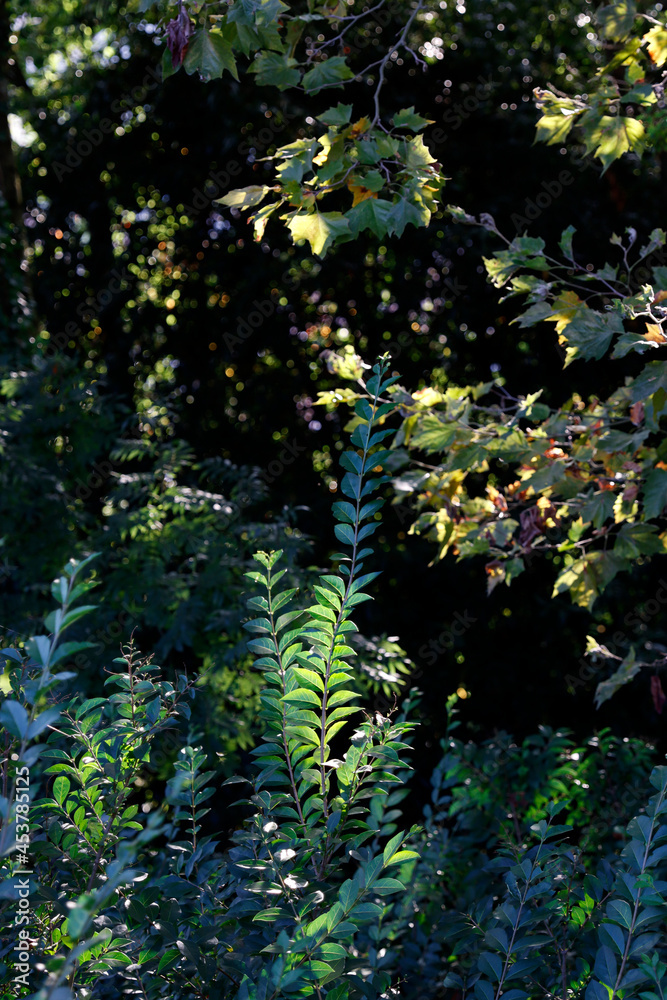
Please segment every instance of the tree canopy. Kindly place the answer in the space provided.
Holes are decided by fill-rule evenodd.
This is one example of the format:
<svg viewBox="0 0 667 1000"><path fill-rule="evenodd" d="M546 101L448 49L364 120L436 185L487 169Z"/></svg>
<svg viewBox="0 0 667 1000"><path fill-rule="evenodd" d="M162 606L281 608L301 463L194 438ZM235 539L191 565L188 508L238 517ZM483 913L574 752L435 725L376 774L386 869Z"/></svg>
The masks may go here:
<svg viewBox="0 0 667 1000"><path fill-rule="evenodd" d="M493 730L497 704L519 732L527 717L588 727L594 690L601 705L623 680L635 678L630 701L601 709L600 720L652 734L659 725L664 658L660 603L664 543L663 362L664 237L655 208L663 208L664 27L655 5L493 4L278 2L101 4L84 0L67 4L3 5L2 38L5 66L0 104L5 281L0 302L3 344L3 599L9 628L29 632L36 586L73 555L98 551L102 601L92 651L78 654L83 686L94 686L98 657L132 627L172 666L186 662L214 692L209 709L235 754L250 748L258 691L242 641L244 575L256 546L285 548L288 570L323 564L331 551L322 530L330 499L342 488L334 465L365 363L387 350L401 379L391 398L401 402L402 423L390 450L395 514L379 535L397 634L390 637L371 608L362 622L368 684L379 698L383 671L438 692L444 664L454 686L472 692L470 724ZM424 593L420 628L406 594Z"/></svg>

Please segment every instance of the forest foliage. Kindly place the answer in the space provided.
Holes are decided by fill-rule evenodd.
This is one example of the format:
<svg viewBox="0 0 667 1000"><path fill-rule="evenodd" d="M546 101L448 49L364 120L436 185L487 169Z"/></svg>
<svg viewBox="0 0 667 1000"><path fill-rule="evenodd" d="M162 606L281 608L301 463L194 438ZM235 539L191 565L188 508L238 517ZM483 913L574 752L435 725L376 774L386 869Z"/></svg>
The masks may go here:
<svg viewBox="0 0 667 1000"><path fill-rule="evenodd" d="M664 935L666 774L664 754L666 421L667 238L663 229L667 28L660 4L492 3L239 0L209 3L40 1L29 10L0 2L0 251L2 599L2 794L0 799L2 975L19 996L42 1000L135 995L147 998L430 997L525 1000L536 991L595 1000L663 997L667 976Z"/></svg>

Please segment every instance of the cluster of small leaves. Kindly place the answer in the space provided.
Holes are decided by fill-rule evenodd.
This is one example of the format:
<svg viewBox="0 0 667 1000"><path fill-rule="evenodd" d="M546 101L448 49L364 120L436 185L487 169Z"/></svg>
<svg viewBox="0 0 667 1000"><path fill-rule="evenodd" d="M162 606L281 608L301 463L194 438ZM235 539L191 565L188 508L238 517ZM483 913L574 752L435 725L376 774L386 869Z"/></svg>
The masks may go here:
<svg viewBox="0 0 667 1000"><path fill-rule="evenodd" d="M381 122L380 97L388 67L399 51L408 51L425 69L425 65L410 47L409 36L416 17L427 6L421 1L406 13L405 23L382 57L362 68L351 66L350 32L373 23L371 15L385 6L382 2L357 14L343 2L312 2L305 13L293 11L280 0L236 0L232 3L207 4L204 13L190 13L188 5L180 1L177 16L167 24L163 66L165 79L181 67L207 81L228 73L238 81L237 56L250 60L247 72L254 75L259 85L299 91L309 98L359 79L375 81L372 113L353 121L353 105L341 104L315 113L321 130L315 137L300 137L264 157L275 164L275 183L250 186L227 193L219 202L237 211L254 210L250 216L256 240L262 239L269 217L282 208L281 215L295 242L306 240L314 254L324 254L330 246L356 238L363 231L379 237L402 235L407 225L428 226L444 180L438 164L418 133L430 122L410 108L396 112L391 130ZM334 207L323 211L320 202L331 194ZM343 192L350 205L341 211L339 192ZM270 193L278 196L262 205Z"/></svg>
<svg viewBox="0 0 667 1000"><path fill-rule="evenodd" d="M624 868L620 853L627 842L626 824L645 801L647 780L655 756L639 740L621 741L604 732L580 745L565 734L544 728L518 745L504 732L480 745L448 736L442 743L444 755L432 778L432 804L425 809L424 831L406 881L408 888L386 926L388 944L398 956L397 974L403 979L405 1000L442 996L442 986L485 998L499 996L498 976L504 977L505 990L520 989L523 997L549 989L564 996L564 973L572 995L583 996L605 934L598 929L605 916L602 905L612 897L615 873ZM658 952L649 961L662 961L661 942L645 940L641 944ZM564 824L558 832L550 820L560 810ZM551 838L568 834L569 844L550 845ZM453 717L456 694L447 699L447 712ZM529 850L535 833L542 842ZM450 734L459 723L449 722Z"/></svg>
<svg viewBox="0 0 667 1000"><path fill-rule="evenodd" d="M106 682L116 690L107 697L57 703L59 687L77 675L52 668L69 662L87 643L60 641L65 630L94 609L89 605L70 607L96 584L80 578L91 558L80 563L70 562L51 590L62 606L45 620L51 634L28 639L22 651L2 649L13 697L5 698L0 709L0 721L4 731L3 792L0 834L2 865L0 892L4 926L11 929L2 946L3 975L8 975L7 959L14 965L17 942L29 950L32 964L46 967L49 997L71 996L64 983L103 983L132 961L126 953L131 944L118 929L125 926L128 886L143 874L131 865L140 851L161 831L159 814L146 818L132 801L138 777L149 761L151 745L164 730L190 714L186 699L193 686L182 676L176 688L154 676L158 669L139 657L131 644ZM17 873L27 872L30 904L29 923L11 915L16 906Z"/></svg>
<svg viewBox="0 0 667 1000"><path fill-rule="evenodd" d="M501 582L509 584L539 555L554 557L560 567L552 595L567 593L576 604L588 610L618 573L633 568L639 559L666 553L667 543L663 512L667 502L667 456L663 428L667 404L667 363L652 359L633 377L620 376L621 386L607 398L584 400L575 393L556 409L540 402L541 390L516 398L499 383L424 389L411 393L394 386L392 398L400 405L404 420L393 443L393 468L403 468L395 481L396 503L418 513L410 533L424 534L438 545L437 559L451 552L461 558L485 556L489 593ZM566 229L560 243L561 261L546 254L543 240L524 236L506 242L508 248L485 260L491 282L529 305L514 321L523 329L553 323L567 364L577 359L599 360L612 348L612 359L662 350L667 341L663 328L667 314L667 269L662 263L666 234L656 229L634 258L630 252L637 235L629 230L626 243L615 235L610 242L619 249L620 262L591 272L577 261L572 243L573 227ZM644 663L631 651L632 661L611 686L598 691L599 704ZM661 656L649 660L652 669L661 669L665 661ZM498 234L492 219L484 217L484 227ZM453 208L455 219L475 221Z"/></svg>
<svg viewBox="0 0 667 1000"><path fill-rule="evenodd" d="M417 854L401 848L407 834L395 833L378 856L364 844L372 837L386 835L400 812L374 805L377 798L395 807L400 798L391 799L391 785L403 783L395 771L406 769L399 754L407 748L402 738L411 725L378 716L359 725L341 757L333 757L331 744L358 708L351 704L357 696L350 660L356 654L348 639L356 629L350 617L353 608L370 597L361 589L378 575L360 572L372 549L364 543L378 527L375 517L384 501L366 499L386 481L386 477L367 478L368 470L380 467L385 455L380 444L390 431L374 431L374 424L394 408L378 398L396 379L383 379L386 363L376 365L366 387L371 400L357 403L358 424L352 435L353 448L343 455L342 493L350 499L334 504L336 538L350 551L338 553L339 575L325 574L314 588L315 603L304 611L290 608L295 590L275 591L284 571L275 570L281 553L257 553L263 572L248 575L265 589L266 596L252 598L249 607L261 614L245 626L257 636L249 644L267 683L261 695L264 737L253 753L258 762L252 801L258 811L248 827L234 837L238 845L231 851L232 867L241 891L225 915L230 924L247 921L258 929L248 943L260 936L273 960L269 962L256 950L229 956L229 974L243 976L240 996L291 994L335 986L331 997L375 996L391 984L383 969L390 961L375 948L382 919L391 909L382 898L405 889L393 872ZM349 879L341 876L341 864L357 861L357 870Z"/></svg>
<svg viewBox="0 0 667 1000"><path fill-rule="evenodd" d="M667 828L662 818L667 810L667 767L655 767L649 780L659 792L651 798L647 811L634 818L628 826L628 841L615 868L603 863L594 876L585 869L576 850L553 841L570 833L569 824L552 824L564 804L549 804L546 808L547 818L530 825L536 844L501 850L487 865L485 870L502 874L505 888L495 905L491 896L475 903L452 930L450 945L456 965L444 982L482 1000L496 1000L501 995L523 1000L534 994L535 986L552 994L587 996L587 1000L641 995L646 1000L661 995L667 982L667 969L659 957L664 943L659 928L664 917L666 883L658 878L666 853Z"/></svg>
<svg viewBox="0 0 667 1000"><path fill-rule="evenodd" d="M664 151L667 140L667 120L664 95L667 55L667 23L645 13L640 13L634 0L623 0L598 9L596 16L600 46L607 60L587 86L587 93L570 96L555 90L535 89L535 97L542 114L537 126L537 141L560 145L573 134L583 142L587 153L599 159L605 170L628 150L641 156L647 147L659 152Z"/></svg>
<svg viewBox="0 0 667 1000"><path fill-rule="evenodd" d="M442 765L434 774L433 810L427 817L427 841L414 881L434 883L433 868L440 868L444 901L442 918L435 924L435 913L425 913L418 923L425 949L451 956L452 967L444 984L487 1000L516 989L516 1000L525 1000L536 988L582 997L601 966L600 952L608 942L607 922L614 919L626 879L624 859L635 857L638 843L631 841L617 859L618 841L624 839L619 822L642 803L638 790L644 785L648 762L645 757L640 766L632 759L638 747L629 748L605 735L576 750L568 738L545 730L519 747L503 736L480 747L450 739ZM619 763L633 771L637 789L621 788L625 801L609 815L609 787ZM655 934L625 943L634 961L661 943ZM654 977L629 973L627 959L625 968L612 986L643 986ZM569 836L572 822L577 826L576 846L550 843L556 837ZM655 768L650 781L657 787L665 785L666 768ZM649 924L659 918L653 898L643 919ZM594 780L601 762L606 766L607 779ZM529 826L538 843L529 848L525 828ZM565 825L553 826L552 819L565 810ZM627 833L634 838L638 820L632 820ZM664 854L654 853L652 863L658 868ZM660 962L658 953L648 958L652 968ZM447 816L453 824L447 833Z"/></svg>
<svg viewBox="0 0 667 1000"><path fill-rule="evenodd" d="M360 723L345 750L339 732L356 709L350 704L359 696L349 661L356 653L346 640L355 629L350 611L369 597L361 588L378 574L361 573L382 500L368 498L388 479L366 475L383 460L382 440L391 432L373 426L394 408L378 399L395 380L383 378L387 362L381 362L366 385L374 404L360 400L352 448L345 456L344 501L335 505L336 535L347 551L338 554L339 574L321 576L311 608L287 610L295 589L276 594L278 553L256 555L264 572L249 577L265 585L267 596L252 598L251 605L265 616L248 623L265 686L262 695L263 741L254 753L258 766L251 797L252 817L234 836L235 846L225 855L200 831L214 790L201 748L183 746L167 785L164 808L141 809L134 798L151 763L151 745L166 727L190 714L184 699L193 687L183 676L176 687L156 676L157 668L128 647L107 680L112 692L107 698L74 699L37 711L44 693L74 677L70 673L51 675L51 667L76 655L82 644L60 642L62 632L93 608L69 606L93 585L76 581L85 564L72 564L52 591L62 605L46 622L53 634L28 641L24 653L5 649L16 697L0 705L6 747L3 810L5 916L13 931L1 955L14 965L12 950L22 933L10 916L16 905L13 873L30 863L31 919L29 938L32 961L45 969L39 1000L105 997L129 990L151 1000L201 997L275 998L312 994L335 998L376 997L390 988L393 956L380 946L383 920L393 907L384 897L406 890L396 875L418 855L403 846L408 834L396 829L407 766L401 759L410 722L377 716ZM30 804L16 806L10 780L27 764L31 769ZM45 744L27 745L48 728L52 732ZM167 838L166 850L148 846L159 836ZM342 756L331 754L334 738Z"/></svg>
<svg viewBox="0 0 667 1000"><path fill-rule="evenodd" d="M429 151L420 135L403 135L404 130L414 132L429 123L409 109L398 113L394 119L394 133L365 117L352 123L352 105L341 105L320 114L317 120L328 127L326 132L313 138L303 138L279 148L271 158L276 162L276 185L256 185L231 192L219 201L237 210L255 208L272 192L279 197L251 214L256 240L262 238L269 217L277 210L286 207L281 216L295 241L307 240L313 253L321 256L332 245L355 239L365 230L380 238L389 235L401 236L407 225L428 226L444 180L439 176L439 165ZM320 204L325 197L346 190L353 197L346 211L321 211Z"/></svg>
<svg viewBox="0 0 667 1000"><path fill-rule="evenodd" d="M178 755L162 809L141 809L135 800L155 737L189 713L190 684L182 677L175 688L129 645L108 678L111 697L53 704L54 690L72 675L51 671L73 654L76 644L61 642L62 633L91 606L71 607L92 585L78 580L84 565L70 564L52 590L62 606L49 619L52 634L27 641L24 651L3 650L13 694L0 705L5 747L2 809L3 881L0 888L6 933L0 956L5 981L13 979L18 943L45 977L33 1000L104 1000L127 992L153 1000L279 1000L302 996L345 1000L391 996L398 977L406 998L435 995L444 983L485 1000L516 990L515 1000L525 1000L534 985L599 1000L606 993L659 1000L666 985L662 924L667 886L657 877L667 855L667 768L655 768L651 780L659 792L631 823L620 861L613 858L619 820L638 804L651 750L604 735L577 749L565 734L545 730L519 747L503 734L479 748L448 737L442 763L433 776L433 806L426 811L425 831L410 831L420 851L405 849L406 833L396 830L408 767L403 760L416 698L409 698L395 721L378 715L361 723L346 747L332 732L346 723L355 695L348 611L363 600L361 570L365 499L384 479L365 479L367 468L376 469L385 432L373 430L391 382L378 367L366 386L373 401L360 400L346 488L356 514L338 510L339 539L348 547L339 574L321 577L311 609L288 611L293 592L276 592L279 553L257 554L266 595L250 601L262 616L249 624L264 683L265 737L256 751L257 771L248 803L253 814L225 854L201 828L215 789L201 748L187 744ZM16 879L27 870L30 892L29 927L16 916ZM576 848L550 843L571 828L552 826L551 819L560 811L580 830ZM631 787L634 797L616 810L614 798ZM521 828L529 824L539 843L530 848ZM29 792L21 791L20 776L29 771Z"/></svg>

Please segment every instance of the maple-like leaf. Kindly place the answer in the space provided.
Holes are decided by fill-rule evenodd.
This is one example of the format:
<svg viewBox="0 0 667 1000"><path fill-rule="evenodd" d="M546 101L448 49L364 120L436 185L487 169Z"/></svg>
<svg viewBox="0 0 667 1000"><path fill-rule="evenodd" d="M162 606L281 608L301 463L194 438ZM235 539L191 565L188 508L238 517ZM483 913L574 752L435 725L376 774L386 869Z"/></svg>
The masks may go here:
<svg viewBox="0 0 667 1000"><path fill-rule="evenodd" d="M647 46L649 54L653 62L657 67L661 67L667 59L667 28L660 25L655 25L642 37L642 42L648 42Z"/></svg>
<svg viewBox="0 0 667 1000"><path fill-rule="evenodd" d="M222 77L224 71L229 72L238 82L239 78L232 46L219 32L200 29L194 33L188 44L187 53L183 62L186 72L191 75L197 72L205 82Z"/></svg>
<svg viewBox="0 0 667 1000"><path fill-rule="evenodd" d="M566 290L558 297L554 303L554 310L550 315L545 317L545 321L556 323L556 332L560 335L580 312L585 312L588 308L579 297L575 291L571 290Z"/></svg>
<svg viewBox="0 0 667 1000"><path fill-rule="evenodd" d="M664 333L661 326L657 324L646 323L646 333L644 336L647 341L659 344L663 344L667 342L667 337Z"/></svg>
<svg viewBox="0 0 667 1000"><path fill-rule="evenodd" d="M603 163L603 173L607 170L611 163L630 150L642 151L645 135L644 126L640 120L625 116L617 116L613 117L604 115L588 137L587 146L596 146L595 154Z"/></svg>
<svg viewBox="0 0 667 1000"><path fill-rule="evenodd" d="M348 182L347 187L353 195L352 207L354 207L365 200L371 198L377 198L378 194L365 186L350 179Z"/></svg>
<svg viewBox="0 0 667 1000"><path fill-rule="evenodd" d="M314 212L295 214L287 223L294 241L304 239L308 241L314 254L320 255L326 251L338 237L346 236L349 232L349 221L339 212L324 213Z"/></svg>
<svg viewBox="0 0 667 1000"><path fill-rule="evenodd" d="M608 680L599 683L596 689L595 696L595 706L598 710L602 704L610 698L622 687L633 679L639 672L641 668L635 661L635 653L634 648L631 648L628 654L615 672Z"/></svg>

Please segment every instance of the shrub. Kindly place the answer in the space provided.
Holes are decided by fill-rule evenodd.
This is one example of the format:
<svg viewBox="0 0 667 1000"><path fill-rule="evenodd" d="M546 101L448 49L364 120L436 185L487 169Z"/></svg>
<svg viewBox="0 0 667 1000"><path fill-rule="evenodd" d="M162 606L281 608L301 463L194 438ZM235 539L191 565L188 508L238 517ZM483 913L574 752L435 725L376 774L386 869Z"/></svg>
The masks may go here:
<svg viewBox="0 0 667 1000"><path fill-rule="evenodd" d="M660 931L666 885L656 878L667 854L667 767L655 768L650 778L658 793L631 823L621 855L606 835L578 834L568 846L569 824L554 822L557 816L585 825L594 808L572 782L591 778L613 751L637 784L645 773L646 755L632 757L605 734L582 755L563 734L544 732L517 749L505 735L478 748L449 737L433 782L433 801L422 829L398 829L415 699L409 697L397 717L368 716L347 736L350 718L360 711L350 635L356 630L351 615L377 573L363 571L382 500L369 498L387 479L367 475L389 458L381 443L390 430L376 428L395 409L385 363L378 362L357 405L351 448L343 455L342 501L334 504L335 532L345 551L337 555L338 570L320 577L311 607L294 607L295 588L281 589L280 552L256 553L258 569L247 575L263 591L248 602L258 616L246 624L261 677L261 742L254 748L255 773L244 801L250 814L229 845L220 845L203 825L216 787L195 733L188 731L160 806L141 798L156 743L170 727L188 723L194 688L185 676L166 682L155 664L128 644L109 672L107 698L65 697L62 686L74 675L58 669L81 648L61 637L91 606L73 606L92 586L82 578L89 562L70 563L52 590L61 607L46 619L50 635L35 636L22 650L4 649L10 690L0 709L5 744L0 837L3 978L17 996L29 994L36 1000L100 1000L121 995L153 1000L320 998L428 997L454 991L484 1000L522 1000L537 991L598 999L641 995L642 1000L662 999L667 977ZM509 825L505 801L514 796Z"/></svg>

